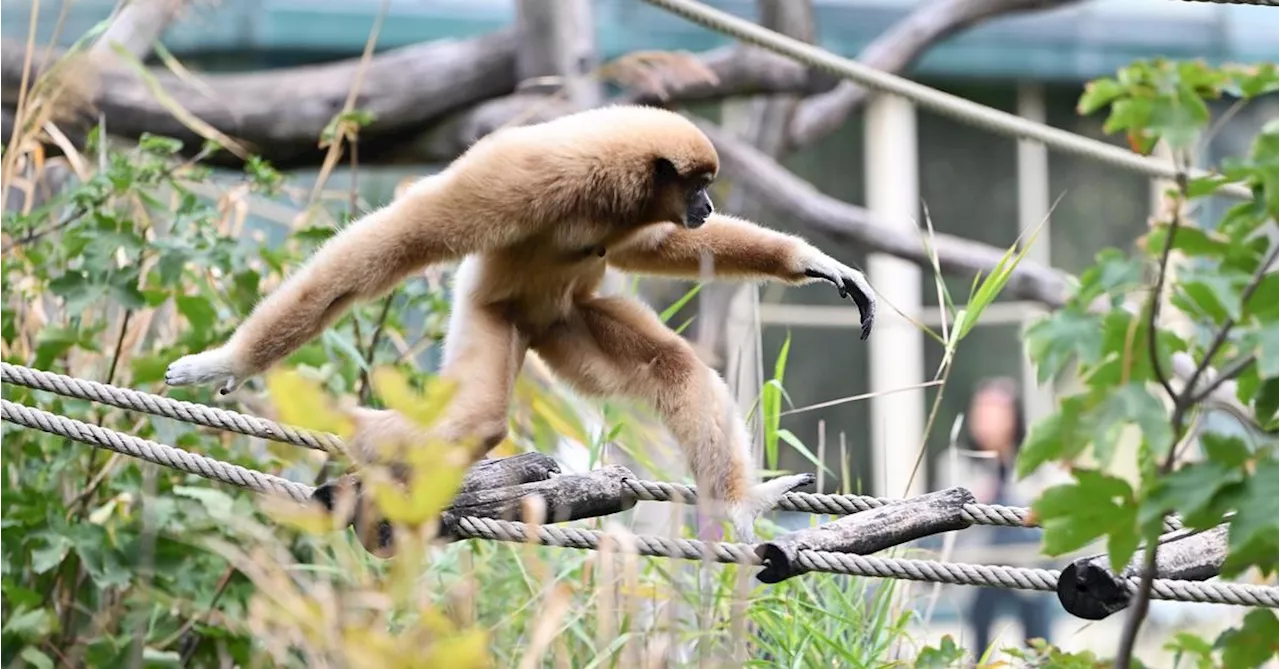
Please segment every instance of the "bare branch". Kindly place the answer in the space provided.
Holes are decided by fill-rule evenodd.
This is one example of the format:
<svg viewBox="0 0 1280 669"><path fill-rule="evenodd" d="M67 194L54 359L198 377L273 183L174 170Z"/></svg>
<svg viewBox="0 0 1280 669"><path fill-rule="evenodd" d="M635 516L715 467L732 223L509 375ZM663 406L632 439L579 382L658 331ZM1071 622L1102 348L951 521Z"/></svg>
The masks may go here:
<svg viewBox="0 0 1280 669"><path fill-rule="evenodd" d="M114 53L113 49L118 46L139 59L144 59L151 51L155 42L165 31L183 7L183 0L126 0L112 19L109 25L99 37L92 48L99 53Z"/></svg>
<svg viewBox="0 0 1280 669"><path fill-rule="evenodd" d="M279 162L320 155L316 144L324 128L342 108L358 70L358 58L330 63L262 72L205 75L193 84L161 69L149 72L166 94L192 114L226 134L255 146L265 157ZM373 123L361 131L368 138L423 129L446 115L492 97L508 93L515 88L515 30L510 29L463 40L444 40L390 50L373 57L363 78L356 106L375 115ZM105 115L113 133L134 138L146 132L180 138L198 146L201 139L176 118L154 97L146 82L126 68L103 64L91 98L94 106ZM15 99L25 45L7 41L0 43L0 91L6 104Z"/></svg>
<svg viewBox="0 0 1280 669"><path fill-rule="evenodd" d="M988 19L1007 14L1055 8L1072 4L1078 0L939 0L919 4L917 9L877 38L859 54L858 59L861 63L886 72L902 73L929 48L944 38ZM790 130L790 144L797 147L807 146L836 130L870 95L871 91L851 81L843 81L831 91L814 96L804 101L797 110Z"/></svg>

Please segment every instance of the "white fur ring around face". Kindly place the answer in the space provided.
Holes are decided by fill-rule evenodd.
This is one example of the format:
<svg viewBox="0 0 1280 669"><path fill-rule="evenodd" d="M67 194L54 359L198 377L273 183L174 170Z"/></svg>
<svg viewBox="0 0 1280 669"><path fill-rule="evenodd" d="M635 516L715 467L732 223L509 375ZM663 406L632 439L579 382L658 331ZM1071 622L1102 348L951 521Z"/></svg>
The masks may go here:
<svg viewBox="0 0 1280 669"><path fill-rule="evenodd" d="M219 348L184 356L170 364L165 373L165 381L167 385L178 386L197 384L204 385L225 382L219 392L224 395L234 391L242 382L233 375L230 356L224 349Z"/></svg>

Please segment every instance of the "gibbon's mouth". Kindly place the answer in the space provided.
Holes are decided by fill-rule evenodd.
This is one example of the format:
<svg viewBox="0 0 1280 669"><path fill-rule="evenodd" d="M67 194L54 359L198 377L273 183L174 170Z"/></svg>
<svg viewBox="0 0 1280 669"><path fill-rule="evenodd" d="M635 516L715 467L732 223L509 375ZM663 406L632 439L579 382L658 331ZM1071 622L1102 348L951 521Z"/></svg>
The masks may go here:
<svg viewBox="0 0 1280 669"><path fill-rule="evenodd" d="M703 225L707 220L707 216L691 215L687 214L683 217L682 224L688 229L697 229Z"/></svg>

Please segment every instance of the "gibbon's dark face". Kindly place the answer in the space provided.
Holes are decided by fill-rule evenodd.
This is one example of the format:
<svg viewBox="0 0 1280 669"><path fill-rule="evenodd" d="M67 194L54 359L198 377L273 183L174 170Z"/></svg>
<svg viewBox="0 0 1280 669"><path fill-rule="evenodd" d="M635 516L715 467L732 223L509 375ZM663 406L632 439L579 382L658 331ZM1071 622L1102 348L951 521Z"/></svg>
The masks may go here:
<svg viewBox="0 0 1280 669"><path fill-rule="evenodd" d="M703 172L689 175L682 175L669 160L659 159L656 166L655 193L660 217L690 229L696 229L702 226L714 211L714 206L709 196L708 189L713 179L712 174Z"/></svg>

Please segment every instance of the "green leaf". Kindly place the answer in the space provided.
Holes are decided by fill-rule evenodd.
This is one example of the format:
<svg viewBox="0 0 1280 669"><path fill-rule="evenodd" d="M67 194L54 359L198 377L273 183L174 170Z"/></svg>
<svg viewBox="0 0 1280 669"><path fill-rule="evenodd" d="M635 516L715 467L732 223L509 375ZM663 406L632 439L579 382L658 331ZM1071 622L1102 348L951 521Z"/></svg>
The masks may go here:
<svg viewBox="0 0 1280 669"><path fill-rule="evenodd" d="M196 332L207 333L212 331L218 319L217 311L207 298L196 295L179 295L175 298L175 306Z"/></svg>
<svg viewBox="0 0 1280 669"><path fill-rule="evenodd" d="M30 640L40 639L50 634L57 621L52 610L37 608L31 608L26 605L16 607L4 617L3 630L6 636L12 635L21 639Z"/></svg>
<svg viewBox="0 0 1280 669"><path fill-rule="evenodd" d="M1280 639L1276 614L1271 610L1258 608L1245 615L1242 627L1225 630L1219 637L1216 644L1223 649L1223 665L1232 669L1258 667L1263 665L1276 655Z"/></svg>
<svg viewBox="0 0 1280 669"><path fill-rule="evenodd" d="M921 650L915 661L915 669L944 669L952 666L963 658L965 650L956 644L951 635L947 634L941 639L937 648L928 646Z"/></svg>
<svg viewBox="0 0 1280 669"><path fill-rule="evenodd" d="M27 646L20 652L20 657L37 669L53 669L55 665L52 659L47 655L34 646Z"/></svg>
<svg viewBox="0 0 1280 669"><path fill-rule="evenodd" d="M1231 521L1229 533L1229 552L1221 572L1223 576L1229 577L1239 574L1250 566L1257 566L1264 576L1268 576L1277 569L1277 555L1280 551L1280 464L1272 454L1258 461L1254 470L1245 481L1235 501L1236 514Z"/></svg>
<svg viewBox="0 0 1280 669"><path fill-rule="evenodd" d="M829 474L834 476L834 473L809 449L792 433L788 430L780 428L777 432L778 437L789 445L797 452L810 462L820 469L824 470Z"/></svg>
<svg viewBox="0 0 1280 669"><path fill-rule="evenodd" d="M1024 333L1030 357L1036 362L1038 382L1044 383L1058 374L1074 355L1082 365L1096 363L1103 355L1103 333L1101 320L1098 316L1081 311L1073 307L1066 307L1046 316L1032 324Z"/></svg>
<svg viewBox="0 0 1280 669"><path fill-rule="evenodd" d="M1084 433L1085 428L1080 417L1087 407L1085 394L1066 397L1061 401L1059 411L1043 418L1032 425L1025 442L1017 457L1017 472L1020 479L1034 472L1045 462L1062 459L1072 459L1081 453L1087 445L1087 438Z"/></svg>
<svg viewBox="0 0 1280 669"><path fill-rule="evenodd" d="M1219 462L1205 461L1186 465L1157 481L1152 491L1142 505L1139 521L1145 525L1168 511L1177 511L1187 526L1201 528L1217 525L1228 508L1231 487L1243 480L1243 472L1237 467Z"/></svg>
<svg viewBox="0 0 1280 669"><path fill-rule="evenodd" d="M1081 115L1091 114L1120 96L1125 92L1123 88L1115 79L1101 78L1087 83L1077 105L1077 113Z"/></svg>
<svg viewBox="0 0 1280 669"><path fill-rule="evenodd" d="M224 492L208 487L184 486L175 486L172 491L176 495L190 498L199 501L212 518L216 520L227 520L234 517L234 500Z"/></svg>
<svg viewBox="0 0 1280 669"><path fill-rule="evenodd" d="M1106 399L1099 403L1099 407L1092 420L1095 457L1104 467L1110 464L1123 429L1132 424L1137 424L1155 456L1160 457L1172 446L1173 434L1168 414L1163 404L1150 393L1145 383L1128 383L1107 393Z"/></svg>
<svg viewBox="0 0 1280 669"><path fill-rule="evenodd" d="M1145 315L1132 313L1122 309L1115 309L1104 317L1101 335L1103 343L1100 348L1105 354L1104 359L1086 374L1086 384L1095 391L1131 382L1151 381L1155 379L1148 344L1149 321ZM1186 350L1186 344L1172 331L1160 329L1157 333L1156 339L1158 356L1163 369L1170 369L1173 352Z"/></svg>
<svg viewBox="0 0 1280 669"><path fill-rule="evenodd" d="M1140 259L1127 257L1116 248L1105 248L1095 256L1095 262L1081 274L1079 286L1073 301L1082 304L1086 304L1103 295L1110 295L1113 308L1120 306L1120 302L1126 294L1146 283L1143 274L1143 266Z"/></svg>
<svg viewBox="0 0 1280 669"><path fill-rule="evenodd" d="M1257 365L1259 376L1263 378L1274 378L1280 375L1280 325L1274 322L1260 328L1248 338L1257 356Z"/></svg>
<svg viewBox="0 0 1280 669"><path fill-rule="evenodd" d="M1247 318L1254 318L1263 323L1269 323L1272 330L1278 326L1276 322L1280 315L1280 274L1273 272L1264 275L1257 288L1246 303L1242 314Z"/></svg>
<svg viewBox="0 0 1280 669"><path fill-rule="evenodd" d="M703 284L699 283L694 285L691 289L661 312L658 318L664 323L668 322L671 317L681 309L699 292Z"/></svg>
<svg viewBox="0 0 1280 669"><path fill-rule="evenodd" d="M1128 562L1138 546L1137 506L1130 485L1122 479L1094 470L1079 468L1072 472L1078 483L1057 485L1046 489L1032 507L1044 530L1044 553L1055 556L1080 549L1095 539L1104 536L1108 536L1108 552L1112 570L1119 573Z"/></svg>
<svg viewBox="0 0 1280 669"><path fill-rule="evenodd" d="M61 564L73 545L71 540L64 536L50 532L44 532L39 535L44 541L45 545L41 548L33 549L31 555L31 568L37 574L45 573Z"/></svg>

